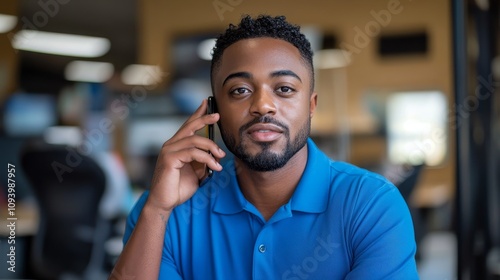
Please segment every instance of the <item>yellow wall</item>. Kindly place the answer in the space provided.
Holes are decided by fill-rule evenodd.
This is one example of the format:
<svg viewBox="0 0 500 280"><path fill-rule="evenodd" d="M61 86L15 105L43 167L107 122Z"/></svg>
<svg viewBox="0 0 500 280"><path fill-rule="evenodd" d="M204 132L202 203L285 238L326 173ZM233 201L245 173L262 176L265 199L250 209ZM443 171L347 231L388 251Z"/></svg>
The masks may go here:
<svg viewBox="0 0 500 280"><path fill-rule="evenodd" d="M12 48L11 43L11 37L14 33L11 31L7 33L0 34L0 104L5 100L8 95L14 91L17 87L17 80L18 58L16 51ZM17 1L2 1L0 8L0 13L4 14L13 15L17 15Z"/></svg>
<svg viewBox="0 0 500 280"><path fill-rule="evenodd" d="M328 1L314 0L222 0L218 1L180 0L142 0L139 5L139 59L141 63L160 65L167 72L171 72L169 63L170 45L172 38L180 34L192 34L199 32L223 31L229 23L238 22L242 14L256 15L262 13L273 15L284 14L291 22L301 25L314 25L335 34L341 43L355 45L356 27L363 29L368 26L375 28L377 22L373 14L384 10L392 15L380 32L385 33L398 33L410 31L425 30L429 36L429 54L424 57L382 61L376 54L375 36L366 46L358 44L359 53L352 54L352 62L346 69L348 98L347 103L348 118L352 130L358 134L367 134L374 120L363 106L363 95L369 91L386 92L400 90L439 89L448 96L449 103L453 102L452 85L451 58L452 53L450 7L449 1L439 0L357 0L353 1L341 0ZM450 197L454 188L454 140L451 136L449 140L451 154L449 159L442 167L425 170L421 183L421 190L433 190L438 188ZM367 155L383 157L385 153L383 140L361 137L353 141L350 162L359 163ZM330 106L333 96L321 92L326 86L320 82L317 86L320 104L318 120L322 115L331 110ZM416 202L421 205L432 204L433 197L429 191L417 191ZM228 8L220 17L213 4ZM450 129L449 134L453 136L454 132Z"/></svg>

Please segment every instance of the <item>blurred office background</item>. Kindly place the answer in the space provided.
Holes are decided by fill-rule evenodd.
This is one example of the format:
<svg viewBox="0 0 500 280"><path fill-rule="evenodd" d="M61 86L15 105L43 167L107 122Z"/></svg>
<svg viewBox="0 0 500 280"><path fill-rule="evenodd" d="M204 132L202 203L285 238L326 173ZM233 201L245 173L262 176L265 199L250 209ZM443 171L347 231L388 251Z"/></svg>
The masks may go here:
<svg viewBox="0 0 500 280"><path fill-rule="evenodd" d="M388 0L354 1L249 0L171 1L145 0L18 0L0 2L0 155L2 166L15 165L16 231L16 273L8 271L8 238L12 235L7 228L8 189L6 168L0 172L1 227L0 234L0 278L73 279L105 279L120 252L125 217L140 193L148 188L159 148L210 93L209 73L210 51L214 37L245 14L285 15L292 22L300 25L315 49L316 87L319 94L319 108L313 119L312 138L333 158L346 161L382 174L395 183L407 201L414 219L419 273L422 279L500 279L500 187L499 180L500 122L499 85L500 81L499 0Z"/></svg>

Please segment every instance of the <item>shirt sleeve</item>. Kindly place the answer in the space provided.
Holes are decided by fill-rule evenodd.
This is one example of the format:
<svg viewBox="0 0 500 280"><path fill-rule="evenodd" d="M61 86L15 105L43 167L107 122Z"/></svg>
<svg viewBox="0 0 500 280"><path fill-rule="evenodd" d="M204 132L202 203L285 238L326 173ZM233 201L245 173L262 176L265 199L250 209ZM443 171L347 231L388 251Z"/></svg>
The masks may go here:
<svg viewBox="0 0 500 280"><path fill-rule="evenodd" d="M163 249L162 258L160 268L159 279L178 280L182 280L182 278L178 272L172 256L171 251L168 245L167 238L165 238ZM137 202L128 216L127 219L124 237L123 236L123 241L124 245L127 243L136 224L142 210L149 194L146 190L141 196Z"/></svg>
<svg viewBox="0 0 500 280"><path fill-rule="evenodd" d="M396 187L386 183L372 195L366 195L366 199L361 198L361 203L354 208L353 219L349 229L352 239L351 248L353 256L353 263L350 272L345 279L419 279L416 267L415 258L416 247L412 221L407 205Z"/></svg>

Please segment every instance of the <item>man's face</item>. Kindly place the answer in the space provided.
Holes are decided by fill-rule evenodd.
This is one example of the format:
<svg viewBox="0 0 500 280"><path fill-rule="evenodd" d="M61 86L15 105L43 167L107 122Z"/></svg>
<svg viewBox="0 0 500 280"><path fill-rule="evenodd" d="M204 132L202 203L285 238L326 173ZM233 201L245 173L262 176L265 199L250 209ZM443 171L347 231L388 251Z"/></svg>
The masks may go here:
<svg viewBox="0 0 500 280"><path fill-rule="evenodd" d="M310 119L316 107L316 93L311 93L311 72L298 50L291 44L282 40L270 38L243 39L228 47L223 54L219 66L215 72L213 86L218 107L221 117L219 125L223 139L227 147L235 156L252 169L258 171L272 171L283 167L306 143L310 130Z"/></svg>

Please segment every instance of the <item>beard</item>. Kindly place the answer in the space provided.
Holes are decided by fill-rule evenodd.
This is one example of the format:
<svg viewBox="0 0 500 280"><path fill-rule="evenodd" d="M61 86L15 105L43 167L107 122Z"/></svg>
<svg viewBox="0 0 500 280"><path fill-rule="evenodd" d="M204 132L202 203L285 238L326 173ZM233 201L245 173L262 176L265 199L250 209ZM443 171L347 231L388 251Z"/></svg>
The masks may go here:
<svg viewBox="0 0 500 280"><path fill-rule="evenodd" d="M221 123L219 123L222 138L227 148L238 158L253 171L263 172L272 171L282 168L297 152L305 146L310 133L310 117L306 122L299 130L297 136L293 139L290 138L290 132L288 126L268 116L261 116L263 117L256 118L243 126L239 130L239 139L243 139L243 133L251 126L257 123L270 123L281 127L286 140L286 144L284 150L280 153L278 153L271 151L272 142L262 142L256 143L261 146L261 151L253 156L249 154L245 144L240 143L236 143L235 137L226 131Z"/></svg>

